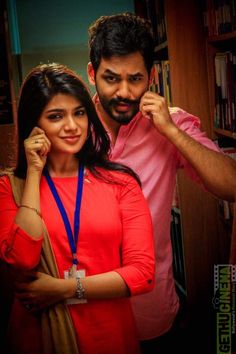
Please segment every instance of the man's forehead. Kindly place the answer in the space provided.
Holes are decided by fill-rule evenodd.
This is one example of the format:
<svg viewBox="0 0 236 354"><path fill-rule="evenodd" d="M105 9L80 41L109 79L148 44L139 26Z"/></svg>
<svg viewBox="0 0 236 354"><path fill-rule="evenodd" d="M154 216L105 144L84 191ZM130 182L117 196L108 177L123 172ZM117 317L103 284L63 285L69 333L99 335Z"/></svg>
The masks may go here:
<svg viewBox="0 0 236 354"><path fill-rule="evenodd" d="M125 73L127 75L136 75L143 74L146 70L145 64L142 56L138 52L138 56L137 54L133 54L122 56L113 56L109 58L102 58L100 63L99 68L101 71L116 75L120 75Z"/></svg>

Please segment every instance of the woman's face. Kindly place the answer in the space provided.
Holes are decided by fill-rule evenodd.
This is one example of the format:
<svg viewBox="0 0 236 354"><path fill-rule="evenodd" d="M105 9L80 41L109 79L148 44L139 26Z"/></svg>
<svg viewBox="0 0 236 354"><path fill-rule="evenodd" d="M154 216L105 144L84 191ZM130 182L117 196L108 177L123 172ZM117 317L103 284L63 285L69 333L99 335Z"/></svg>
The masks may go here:
<svg viewBox="0 0 236 354"><path fill-rule="evenodd" d="M74 154L80 151L84 144L87 138L88 124L88 119L86 110L82 103L79 100L72 96L64 94L56 94L49 102L42 113L38 122L38 126L44 131L51 143L51 152Z"/></svg>

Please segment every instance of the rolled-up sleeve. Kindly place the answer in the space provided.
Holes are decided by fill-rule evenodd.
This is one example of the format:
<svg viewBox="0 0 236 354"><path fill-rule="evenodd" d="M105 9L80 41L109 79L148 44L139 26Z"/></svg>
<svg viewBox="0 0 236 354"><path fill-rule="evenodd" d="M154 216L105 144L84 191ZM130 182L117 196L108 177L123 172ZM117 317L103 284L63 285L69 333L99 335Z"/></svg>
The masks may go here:
<svg viewBox="0 0 236 354"><path fill-rule="evenodd" d="M123 238L121 250L122 265L123 266L116 270L120 275L128 286L131 296L151 291L154 285L154 275L155 261L154 254L153 231L151 217L147 203L137 182L130 177L125 186L121 189L120 198L120 206L123 229Z"/></svg>
<svg viewBox="0 0 236 354"><path fill-rule="evenodd" d="M31 237L14 222L15 216L18 209L15 203L12 192L9 180L7 176L5 176L0 178L0 258L7 263L19 269L26 270L32 269L39 263L41 252L43 239L43 235L40 239L35 240Z"/></svg>
<svg viewBox="0 0 236 354"><path fill-rule="evenodd" d="M190 136L195 140L209 149L220 153L224 153L212 140L208 138L205 132L201 130L201 123L198 117L195 116L177 107L171 107L170 110L171 117L174 122L179 128ZM177 154L176 159L178 162L178 168L184 168L186 173L190 178L199 184L203 185L199 177L194 169L189 162L185 159L181 153L177 151L176 154Z"/></svg>

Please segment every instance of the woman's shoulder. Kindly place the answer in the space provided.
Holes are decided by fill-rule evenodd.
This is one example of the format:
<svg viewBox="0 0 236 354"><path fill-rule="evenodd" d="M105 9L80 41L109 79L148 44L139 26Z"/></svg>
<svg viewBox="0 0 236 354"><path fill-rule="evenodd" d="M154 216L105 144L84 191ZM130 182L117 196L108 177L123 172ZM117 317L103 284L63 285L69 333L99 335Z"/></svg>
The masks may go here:
<svg viewBox="0 0 236 354"><path fill-rule="evenodd" d="M5 170L0 170L0 190L7 189L5 188L9 189L10 187L10 181L8 172L4 171Z"/></svg>
<svg viewBox="0 0 236 354"><path fill-rule="evenodd" d="M139 189L140 187L136 179L131 175L130 174L123 171L117 170L109 170L99 167L95 169L98 173L98 176L94 175L91 171L88 171L88 174L98 181L100 181L103 183L107 183L112 184L116 186L119 186L119 188L124 188L132 186L137 186Z"/></svg>
<svg viewBox="0 0 236 354"><path fill-rule="evenodd" d="M0 184L1 188L8 189L12 189L12 186L14 186L14 188L22 188L22 187L24 184L24 180L15 176L14 173L15 172L11 169L0 169Z"/></svg>

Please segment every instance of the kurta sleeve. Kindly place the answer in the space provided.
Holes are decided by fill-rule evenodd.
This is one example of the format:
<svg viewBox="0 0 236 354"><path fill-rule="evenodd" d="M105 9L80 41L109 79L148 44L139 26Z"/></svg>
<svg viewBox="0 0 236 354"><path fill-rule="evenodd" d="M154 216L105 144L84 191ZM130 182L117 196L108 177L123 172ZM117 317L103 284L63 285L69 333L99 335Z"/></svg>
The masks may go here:
<svg viewBox="0 0 236 354"><path fill-rule="evenodd" d="M133 178L129 177L126 185L121 188L119 197L119 201L123 230L123 237L121 251L122 265L123 266L116 270L122 277L129 288L131 296L151 291L154 285L154 273L155 263L154 254L153 231L151 217L147 203L138 184Z"/></svg>
<svg viewBox="0 0 236 354"><path fill-rule="evenodd" d="M16 267L23 270L27 270L32 269L39 263L41 251L42 247L43 237L37 240L35 240L31 237L14 222L15 216L17 211L17 207L15 203L11 188L10 182L7 176L0 177L0 258L7 263Z"/></svg>

